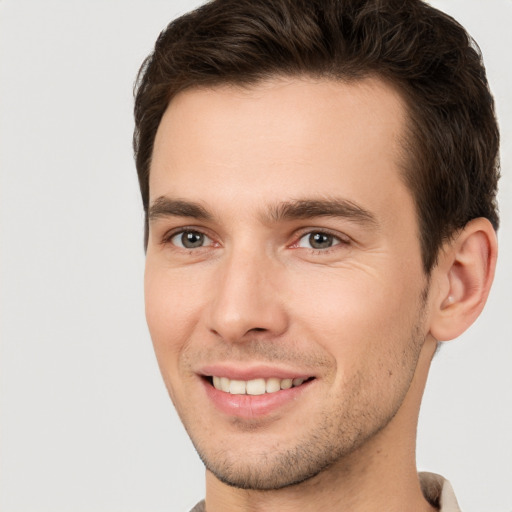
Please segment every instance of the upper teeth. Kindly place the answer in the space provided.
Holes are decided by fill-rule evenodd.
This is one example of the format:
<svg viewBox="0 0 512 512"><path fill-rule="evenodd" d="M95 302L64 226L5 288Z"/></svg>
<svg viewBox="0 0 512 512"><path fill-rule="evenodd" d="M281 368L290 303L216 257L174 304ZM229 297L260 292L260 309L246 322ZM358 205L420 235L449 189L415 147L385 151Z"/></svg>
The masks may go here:
<svg viewBox="0 0 512 512"><path fill-rule="evenodd" d="M213 376L213 384L216 389L235 394L261 395L265 393L271 393L297 386L301 385L306 379L302 378L288 379L271 378L267 379L260 378L247 381L239 380L232 380L226 377Z"/></svg>

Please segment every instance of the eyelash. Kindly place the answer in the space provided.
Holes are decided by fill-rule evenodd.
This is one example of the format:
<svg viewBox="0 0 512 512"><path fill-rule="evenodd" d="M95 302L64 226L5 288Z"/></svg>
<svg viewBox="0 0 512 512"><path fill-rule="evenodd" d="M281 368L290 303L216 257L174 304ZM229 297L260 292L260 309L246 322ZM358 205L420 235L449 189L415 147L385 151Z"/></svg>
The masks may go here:
<svg viewBox="0 0 512 512"><path fill-rule="evenodd" d="M183 227L178 229L170 231L163 236L162 240L162 244L166 245L170 244L179 249L190 251L199 249L203 249L209 246L200 246L196 248L189 248L180 246L172 242L172 239L180 235L182 236L187 233L191 233L198 234L206 238L212 242L214 242L212 238L207 234L203 231L199 229L191 227Z"/></svg>
<svg viewBox="0 0 512 512"><path fill-rule="evenodd" d="M316 254L327 254L340 248L340 246L347 246L351 243L348 237L333 233L328 230L322 229L311 229L302 232L297 238L295 242L290 246L295 249L304 248ZM306 247L300 245L301 241L308 236L310 240L313 235L320 235L332 238L332 245L324 248Z"/></svg>
<svg viewBox="0 0 512 512"><path fill-rule="evenodd" d="M294 249L298 249L302 248L310 251L316 254L327 254L341 246L346 246L350 245L351 241L348 237L333 233L328 230L316 228L303 231L294 237L295 241L287 247ZM188 227L173 230L165 234L162 240L162 245L171 245L180 250L193 251L207 248L212 246L219 245L210 236L200 229ZM187 233L193 233L204 237L210 240L211 244L187 248L172 242L173 238L181 235L182 236ZM299 244L306 237L311 237L315 235L320 235L330 237L333 242L330 246L324 248L304 247Z"/></svg>

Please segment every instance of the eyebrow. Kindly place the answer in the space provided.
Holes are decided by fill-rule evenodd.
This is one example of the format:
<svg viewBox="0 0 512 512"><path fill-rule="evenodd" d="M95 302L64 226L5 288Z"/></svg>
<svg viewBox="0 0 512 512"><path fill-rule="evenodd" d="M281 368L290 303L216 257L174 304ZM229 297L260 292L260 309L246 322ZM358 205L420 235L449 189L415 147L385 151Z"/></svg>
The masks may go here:
<svg viewBox="0 0 512 512"><path fill-rule="evenodd" d="M282 202L270 206L263 216L264 221L277 222L288 221L320 217L341 217L355 222L359 224L376 227L378 223L375 216L369 211L349 200L340 198L328 199L301 199ZM149 221L155 220L159 218L172 216L193 218L201 220L212 220L214 216L198 203L194 202L161 196L154 201L147 212Z"/></svg>
<svg viewBox="0 0 512 512"><path fill-rule="evenodd" d="M340 198L335 198L331 199L307 199L297 200L280 203L270 208L268 217L275 222L318 217L339 217L348 219L362 225L366 225L376 227L378 224L376 217L370 212L352 201Z"/></svg>
<svg viewBox="0 0 512 512"><path fill-rule="evenodd" d="M175 216L195 218L202 220L211 220L212 216L204 207L197 203L165 197L166 196L161 196L154 201L150 207L148 213L148 219L151 221L163 217Z"/></svg>

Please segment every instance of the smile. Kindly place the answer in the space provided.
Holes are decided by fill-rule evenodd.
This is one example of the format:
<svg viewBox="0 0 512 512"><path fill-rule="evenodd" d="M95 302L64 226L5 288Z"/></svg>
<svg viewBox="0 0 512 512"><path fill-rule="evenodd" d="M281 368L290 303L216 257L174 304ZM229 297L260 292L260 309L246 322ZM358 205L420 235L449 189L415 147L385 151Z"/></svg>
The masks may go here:
<svg viewBox="0 0 512 512"><path fill-rule="evenodd" d="M308 379L304 378L289 378L281 379L276 377L266 378L258 378L250 380L240 380L230 379L226 377L213 376L210 381L216 389L234 395L259 395L275 393L282 390L285 390L302 385Z"/></svg>
<svg viewBox="0 0 512 512"><path fill-rule="evenodd" d="M216 365L208 367L203 367L200 372L201 380L208 399L220 412L231 418L235 417L252 420L263 418L284 408L298 406L300 397L312 389L316 388L317 377L292 371L261 366L248 368L221 367Z"/></svg>

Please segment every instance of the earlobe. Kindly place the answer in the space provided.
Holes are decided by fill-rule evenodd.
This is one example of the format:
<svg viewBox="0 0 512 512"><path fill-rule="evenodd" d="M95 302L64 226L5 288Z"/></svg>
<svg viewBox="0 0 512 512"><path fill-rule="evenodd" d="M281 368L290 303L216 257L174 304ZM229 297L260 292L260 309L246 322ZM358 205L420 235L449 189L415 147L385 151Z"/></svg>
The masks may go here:
<svg viewBox="0 0 512 512"><path fill-rule="evenodd" d="M496 234L490 222L484 218L472 219L454 238L447 242L440 253L439 263L435 270L438 288L432 312L430 334L439 341L447 341L455 338L461 334L474 322L481 312L487 299L493 279L496 265L497 253L497 243Z"/></svg>

